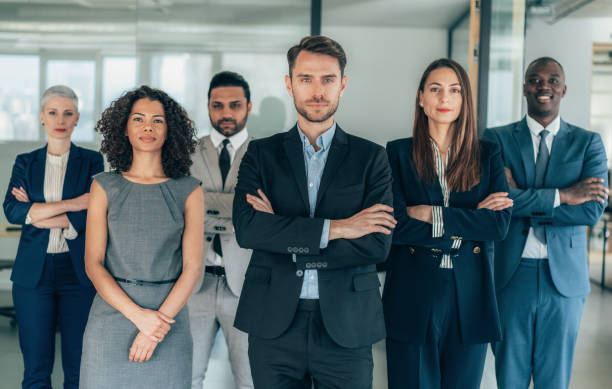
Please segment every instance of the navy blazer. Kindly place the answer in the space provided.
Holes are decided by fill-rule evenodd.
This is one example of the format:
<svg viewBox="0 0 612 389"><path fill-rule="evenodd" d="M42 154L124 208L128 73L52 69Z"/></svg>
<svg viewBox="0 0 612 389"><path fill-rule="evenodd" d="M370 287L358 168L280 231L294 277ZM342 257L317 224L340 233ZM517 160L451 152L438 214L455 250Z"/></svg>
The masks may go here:
<svg viewBox="0 0 612 389"><path fill-rule="evenodd" d="M35 287L38 283L42 274L49 240L49 229L40 229L30 224L25 224L26 217L33 203L37 202L41 203L45 202L44 193L44 178L47 150L46 146L31 152L18 155L15 162L3 205L4 211L7 219L11 224L23 225L17 253L10 280L24 287ZM92 176L104 170L103 159L100 153L71 144L64 181L62 199L72 199L90 191ZM84 264L85 233L87 210L75 212L66 212L68 219L78 233L77 239L67 240L70 256L78 279L82 286L93 286L85 273ZM26 191L31 202L27 203L17 201L11 192L13 187L23 187Z"/></svg>
<svg viewBox="0 0 612 389"><path fill-rule="evenodd" d="M481 142L481 181L467 192L450 192L449 207L443 207L444 235L438 238L432 237L432 225L409 217L406 210L406 206L421 205L434 205L443 206L443 195L437 177L433 183L424 183L419 177L415 169L412 152L413 139L409 138L390 142L386 147L393 176L393 198L395 217L398 222L393 234L393 244L388 261L383 303L388 336L396 340L417 344L425 344L430 320L430 313L440 273L441 253L452 254L457 291L457 300L462 343L481 343L499 340L501 336L500 322L493 281L493 270L492 241L503 239L507 233L511 212L510 208L500 211L476 209L479 202L493 192L507 192L508 188L499 148L488 142ZM461 249L451 251L453 241L462 238Z"/></svg>
<svg viewBox="0 0 612 389"><path fill-rule="evenodd" d="M549 266L553 283L561 294L568 297L585 296L590 290L588 271L586 245L586 225L594 225L600 218L604 210L604 205L593 200L579 205L563 205L553 208L556 188L566 188L579 181L589 177L601 177L608 186L606 154L600 135L569 124L561 120L560 129L553 141L543 188L537 189L533 188L535 176L535 159L531 135L525 118L518 122L486 131L483 137L498 144L501 150L505 166L510 169L518 188L510 188L510 194L514 201L514 209L507 239L495 244L495 269L496 287L500 290L506 286L519 265L530 226L546 225L546 232Z"/></svg>

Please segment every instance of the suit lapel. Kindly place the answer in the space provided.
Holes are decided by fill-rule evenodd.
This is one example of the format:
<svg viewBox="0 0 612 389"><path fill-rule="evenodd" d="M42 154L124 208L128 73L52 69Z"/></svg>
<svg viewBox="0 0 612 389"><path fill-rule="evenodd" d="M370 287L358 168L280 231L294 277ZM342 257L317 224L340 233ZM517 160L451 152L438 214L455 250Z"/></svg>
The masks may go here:
<svg viewBox="0 0 612 389"><path fill-rule="evenodd" d="M526 187L533 187L535 176L535 159L531 135L525 119L525 118L515 127L514 134L520 153L524 168Z"/></svg>
<svg viewBox="0 0 612 389"><path fill-rule="evenodd" d="M79 175L81 168L81 153L78 147L71 143L69 155L65 174L63 187L62 194L62 199L66 199L73 198L74 196L75 187L77 186Z"/></svg>
<svg viewBox="0 0 612 389"><path fill-rule="evenodd" d="M309 214L309 210L310 208L308 198L306 178L305 164L302 144L297 130L297 126L296 126L287 133L283 142L283 146L292 169L300 195L302 198L306 213Z"/></svg>
<svg viewBox="0 0 612 389"><path fill-rule="evenodd" d="M222 183L222 179L219 167L218 154L209 136L208 136L203 139L201 149L201 154L204 161L204 166L208 173L208 176L214 188L219 191L223 192Z"/></svg>
<svg viewBox="0 0 612 389"><path fill-rule="evenodd" d="M31 200L37 201L33 199L44 199L44 180L46 164L47 145L36 152L35 159L32 164L32 167L30 172L31 176L29 181L31 184L31 188L32 193Z"/></svg>
<svg viewBox="0 0 612 389"><path fill-rule="evenodd" d="M336 174L340 172L340 166L344 160L348 151L348 138L345 132L337 125L335 132L330 148L323 172L319 188L317 195L317 199L315 209L318 208L320 200L332 182Z"/></svg>
<svg viewBox="0 0 612 389"><path fill-rule="evenodd" d="M550 185L551 180L556 172L556 168L562 164L566 151L570 149L571 142L573 137L566 123L561 120L559 131L553 140L551 151L544 182L544 187L554 187L554 185Z"/></svg>

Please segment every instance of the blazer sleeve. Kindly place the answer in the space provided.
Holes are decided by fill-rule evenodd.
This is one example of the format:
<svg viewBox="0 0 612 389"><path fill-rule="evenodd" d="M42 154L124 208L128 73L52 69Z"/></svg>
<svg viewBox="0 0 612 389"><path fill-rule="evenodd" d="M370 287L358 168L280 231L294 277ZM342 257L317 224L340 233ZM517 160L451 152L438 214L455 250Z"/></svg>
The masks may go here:
<svg viewBox="0 0 612 389"><path fill-rule="evenodd" d="M258 158L259 149L257 140L249 143L248 148L240 165L233 203L233 222L238 244L244 248L284 254L293 254L297 253L314 255L320 252L321 233L323 229L324 219L295 216L285 216L256 211L252 207L246 200L246 194L257 195L257 189L263 188L261 176L261 168Z"/></svg>
<svg viewBox="0 0 612 389"><path fill-rule="evenodd" d="M27 155L18 155L13 166L12 172L3 204L5 215L8 221L13 224L21 225L25 224L26 217L33 203L31 202L27 203L18 201L11 192L12 188L17 187L15 188L23 187L28 192L28 184L26 179L27 169Z"/></svg>
<svg viewBox="0 0 612 389"><path fill-rule="evenodd" d="M416 245L431 248L450 248L452 245L452 241L443 237L436 238L432 237L432 224L427 223L417 219L410 218L407 213L407 203L403 188L409 188L417 184L410 182L406 183L403 179L405 176L402 172L410 167L404 165L400 162L399 151L395 143L387 143L387 153L392 176L392 187L394 210L394 216L397 221L397 224L393 232L392 243L395 245Z"/></svg>
<svg viewBox="0 0 612 389"><path fill-rule="evenodd" d="M327 263L327 269L332 269L381 263L385 261L391 246L391 236L380 233L371 233L360 238L354 239L336 239L329 242L327 247L321 250L315 259ZM366 181L365 197L362 206L362 210L377 204L382 204L393 206L393 198L391 184L392 180L391 171L384 149L380 146L376 151L368 171L364 172L367 176ZM296 263L298 268L305 269L305 264L313 260L313 257L304 257L298 256ZM317 244L321 236L319 233Z"/></svg>
<svg viewBox="0 0 612 389"><path fill-rule="evenodd" d="M508 192L514 202L512 211L512 215L516 217L533 217L534 215L539 215L550 218L553 211L556 189L552 188L525 188L509 188ZM501 150L503 150L503 144L497 131L488 129L484 132L483 139L495 144ZM502 151L502 162L504 153Z"/></svg>
<svg viewBox="0 0 612 389"><path fill-rule="evenodd" d="M593 225L597 223L604 211L605 205L593 200L577 205L571 205L563 204L553 209L551 219L544 217L532 218L532 224L542 225L551 224L557 226L586 225ZM609 185L606 153L600 135L596 133L592 133L591 139L585 153L585 158L581 175L578 181L591 177L598 177L603 179L606 187Z"/></svg>
<svg viewBox="0 0 612 389"><path fill-rule="evenodd" d="M498 211L494 211L487 209L474 209L451 207L444 207L442 211L444 223L444 236L448 238L452 236L460 236L463 240L480 241L495 241L504 239L507 233L511 217L512 208L508 208ZM487 194L498 192L508 192L508 186L504 170L504 166L501 156L500 150L496 145L488 143L492 146L490 153L490 157L487 161L490 165L490 177L481 177L481 182L489 182ZM484 146L481 150L484 152Z"/></svg>
<svg viewBox="0 0 612 389"><path fill-rule="evenodd" d="M66 213L70 223L79 235L85 230L87 214L87 210L80 210L82 211L70 212ZM93 159L89 165L89 170L87 171L88 177L88 184L87 189L85 193L89 192L90 187L92 182L93 176L103 171L104 169L103 156L97 152L93 154Z"/></svg>

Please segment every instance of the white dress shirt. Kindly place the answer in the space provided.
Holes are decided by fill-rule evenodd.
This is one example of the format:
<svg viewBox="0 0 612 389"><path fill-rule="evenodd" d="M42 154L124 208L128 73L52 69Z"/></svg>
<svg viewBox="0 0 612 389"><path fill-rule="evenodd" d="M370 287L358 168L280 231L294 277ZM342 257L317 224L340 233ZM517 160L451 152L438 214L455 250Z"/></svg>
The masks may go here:
<svg viewBox="0 0 612 389"><path fill-rule="evenodd" d="M554 138L560 130L560 117L558 116L545 128L538 122L527 114L526 121L531 135L534 152L534 160L536 162L538 153L540 141L540 132L545 129L550 132L546 139L546 144L550 154L552 150L552 146ZM523 258L547 258L548 256L546 244L539 241L536 237L533 228L530 227L522 255ZM560 198L559 191L558 188L555 192L555 199L552 207L558 207L560 204Z"/></svg>
<svg viewBox="0 0 612 389"><path fill-rule="evenodd" d="M223 147L223 141L228 138L230 142L226 145L230 156L230 164L233 164L236 152L244 143L248 138L248 133L246 128L229 137L225 136L219 132L213 129L210 133L210 138L218 154L219 155ZM211 247L207 252L207 256L205 265L210 266L224 266L223 258L216 253Z"/></svg>

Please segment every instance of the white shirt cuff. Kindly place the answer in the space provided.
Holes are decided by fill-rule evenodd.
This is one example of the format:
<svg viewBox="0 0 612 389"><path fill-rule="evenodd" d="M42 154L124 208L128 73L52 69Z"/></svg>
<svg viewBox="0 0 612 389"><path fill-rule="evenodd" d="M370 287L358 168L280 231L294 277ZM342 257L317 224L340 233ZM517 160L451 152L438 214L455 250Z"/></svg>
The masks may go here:
<svg viewBox="0 0 612 389"><path fill-rule="evenodd" d="M555 197L554 201L553 208L555 208L561 205L560 202L560 196L559 189L556 189L555 192Z"/></svg>
<svg viewBox="0 0 612 389"><path fill-rule="evenodd" d="M31 224L31 220L32 222L30 215L28 211L28 215L27 213L25 220L25 224L27 225Z"/></svg>
<svg viewBox="0 0 612 389"><path fill-rule="evenodd" d="M69 223L69 227L63 229L63 235L64 239L68 240L72 240L77 238L78 236L78 232L76 231L71 223Z"/></svg>
<svg viewBox="0 0 612 389"><path fill-rule="evenodd" d="M444 225L442 207L440 206L432 206L432 238L444 237Z"/></svg>

